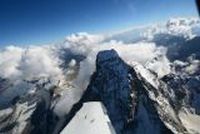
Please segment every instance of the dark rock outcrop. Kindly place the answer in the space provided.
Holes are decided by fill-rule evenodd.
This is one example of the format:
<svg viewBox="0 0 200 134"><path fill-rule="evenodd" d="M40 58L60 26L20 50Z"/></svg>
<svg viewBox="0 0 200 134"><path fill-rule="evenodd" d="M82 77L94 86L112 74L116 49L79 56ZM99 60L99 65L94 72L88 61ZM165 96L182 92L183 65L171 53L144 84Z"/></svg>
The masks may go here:
<svg viewBox="0 0 200 134"><path fill-rule="evenodd" d="M44 87L46 83L42 83L42 84L37 85L37 89L30 92L20 97L15 98L13 101L13 106L10 107L6 109L0 111L1 115L0 116L0 133L13 134L47 134L50 128L49 129L50 124L49 124L51 119L50 116L52 112L50 108L52 96L52 90L48 90L44 89Z"/></svg>
<svg viewBox="0 0 200 134"><path fill-rule="evenodd" d="M87 89L81 99L72 109L68 116L68 122L76 113L80 108L84 102L93 101L101 101L105 106L108 112L108 114L115 129L116 133L121 134L135 133L142 134L146 134L150 131L154 131L156 133L168 134L172 133L165 125L160 118L156 108L155 109L154 101L150 99L146 88L152 88L150 89L155 90L144 81L140 77L136 72L133 67L128 65L120 58L115 50L107 50L98 53L96 61L96 72L92 75L90 83Z"/></svg>

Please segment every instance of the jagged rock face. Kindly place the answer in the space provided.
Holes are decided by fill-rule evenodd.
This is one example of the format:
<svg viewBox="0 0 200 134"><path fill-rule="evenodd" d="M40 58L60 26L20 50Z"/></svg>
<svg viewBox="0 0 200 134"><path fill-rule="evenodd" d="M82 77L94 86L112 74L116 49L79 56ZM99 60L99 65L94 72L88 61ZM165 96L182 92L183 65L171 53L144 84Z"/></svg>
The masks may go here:
<svg viewBox="0 0 200 134"><path fill-rule="evenodd" d="M156 91L153 86L151 86L148 82L143 79L140 78L139 74L135 73L134 77L133 86L134 84L133 89L137 91L137 95L136 93L137 98L136 103L137 101L135 116L134 114L133 125L133 130L130 132L129 133L133 132L137 134L149 134L149 132L153 132L155 134L172 134L172 131L168 129L165 125L165 123L161 117L160 113L158 111L156 102L149 97L149 91L151 90L153 91L155 95L159 94L159 91ZM147 129L144 129L145 128Z"/></svg>
<svg viewBox="0 0 200 134"><path fill-rule="evenodd" d="M21 97L18 97L13 100L13 106L10 107L6 109L1 110L0 113L0 133L13 134L44 134L48 133L49 127L48 123L50 119L49 117L51 113L50 108L50 104L52 97L52 92L41 87L45 85L40 85L40 88L39 88L32 92L28 93Z"/></svg>
<svg viewBox="0 0 200 134"><path fill-rule="evenodd" d="M124 133L126 134L130 133L143 134L147 134L151 131L157 134L162 133L171 133L171 131L167 128L165 126L161 119L160 119L153 102L149 97L145 87L143 86L149 86L141 82L142 80L138 78L138 76L134 69L125 63L118 55L114 50L103 51L98 53L96 63L96 71L93 75L90 83L84 95L83 96L82 101L89 101L98 100L102 101L106 108L109 116L115 129L118 134Z"/></svg>
<svg viewBox="0 0 200 134"><path fill-rule="evenodd" d="M199 75L191 76L183 76L180 74L169 74L167 75L161 79L163 81L167 83L168 87L172 88L175 94L174 103L175 104L180 107L180 106L191 107L195 109L196 114L200 115L200 77Z"/></svg>
<svg viewBox="0 0 200 134"><path fill-rule="evenodd" d="M169 134L173 133L178 134L196 134L200 133L197 123L200 123L200 117L198 116L200 112L200 104L199 100L200 92L199 86L200 80L199 73L187 76L175 74L170 74L160 79L153 73L140 65L128 65L121 59L115 50L106 50L98 53L96 61L96 71L91 77L91 81L79 102L75 104L69 113L61 124L58 124L59 120L52 111L54 104L54 97L52 97L53 91L56 87L49 80L43 81L37 80L29 81L25 81L25 83L30 83L34 85L34 89L20 97L15 97L7 109L0 110L0 133L13 134L45 134L58 133L73 117L82 106L83 102L96 101L101 101L104 105L117 134L147 134L151 133L160 134ZM1 84L8 81L5 79L0 79ZM1 86L1 90L8 87L5 87ZM190 109L195 108L194 112Z"/></svg>
<svg viewBox="0 0 200 134"><path fill-rule="evenodd" d="M200 47L199 43L200 41L200 37L195 37L195 38L188 40L183 41L178 43L175 43L175 45L168 46L168 48L167 57L172 61L179 59L178 60L186 61L187 58L192 54L194 54L197 59L200 59ZM174 43L170 43L168 44L172 44Z"/></svg>
<svg viewBox="0 0 200 134"><path fill-rule="evenodd" d="M97 56L96 65L97 69L91 79L91 82L84 96L86 101L93 100L99 100L103 102L108 111L108 113L117 132L121 132L127 124L131 121L133 117L134 107L135 107L133 102L132 104L132 100L131 95L133 91L131 85L131 67L127 66L119 57L117 53L113 50L109 51L100 52Z"/></svg>

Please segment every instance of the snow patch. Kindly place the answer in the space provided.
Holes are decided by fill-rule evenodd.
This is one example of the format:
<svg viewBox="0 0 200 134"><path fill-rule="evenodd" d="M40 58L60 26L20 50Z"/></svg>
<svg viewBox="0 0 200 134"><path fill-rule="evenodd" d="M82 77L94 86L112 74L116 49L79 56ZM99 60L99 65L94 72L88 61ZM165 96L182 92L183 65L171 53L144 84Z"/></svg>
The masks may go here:
<svg viewBox="0 0 200 134"><path fill-rule="evenodd" d="M84 103L82 107L76 114L66 127L61 131L61 134L115 134L115 132L112 126L109 118L106 112L106 110L100 102L87 102L89 103ZM77 127L78 125L78 129Z"/></svg>

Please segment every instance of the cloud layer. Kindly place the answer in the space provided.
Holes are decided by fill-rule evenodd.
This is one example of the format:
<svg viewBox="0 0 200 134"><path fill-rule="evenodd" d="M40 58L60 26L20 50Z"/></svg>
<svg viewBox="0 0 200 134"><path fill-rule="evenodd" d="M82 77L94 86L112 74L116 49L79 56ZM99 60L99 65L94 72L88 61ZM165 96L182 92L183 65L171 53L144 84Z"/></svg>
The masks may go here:
<svg viewBox="0 0 200 134"><path fill-rule="evenodd" d="M1 51L0 56L0 77L7 78L13 80L30 80L34 78L45 77L55 78L57 79L62 76L62 71L59 67L59 60L57 56L56 56L51 48L52 47L38 46L34 46L27 48L22 48L14 46L8 46L3 50Z"/></svg>
<svg viewBox="0 0 200 134"><path fill-rule="evenodd" d="M65 88L61 87L64 91L60 101L55 108L56 113L61 116L67 113L73 104L78 101L84 90L86 89L90 79L90 77L95 70L95 64L96 56L99 51L111 49L115 49L118 53L121 58L130 65L134 65L134 63L138 63L155 72L161 77L171 72L170 62L166 56L167 48L159 46L156 46L156 44L148 39L144 40L145 38L138 37L134 43L128 42L121 40L116 41L115 38L108 37L104 35L91 35L87 33L80 33L76 34L73 34L65 39L64 43L60 45L46 46L30 46L26 48L19 47L13 46L9 46L5 48L0 51L0 77L8 79L14 81L18 81L35 79L45 77L58 81L63 80L64 84L69 83L74 87L70 89L69 87ZM169 25L167 29L168 34L182 34L185 32L190 35L194 32L189 25L193 25L192 22L178 21L168 21ZM162 33L163 31L157 27L158 30L151 30L147 33L148 37L152 37L160 32ZM199 61L192 64L185 69L190 72L199 65ZM197 26L198 21L196 20L193 22L196 28ZM196 29L195 34L198 34L199 31ZM123 38L123 32L119 35ZM129 33L126 31L125 35ZM117 35L118 39L121 38ZM146 36L145 32L144 35Z"/></svg>

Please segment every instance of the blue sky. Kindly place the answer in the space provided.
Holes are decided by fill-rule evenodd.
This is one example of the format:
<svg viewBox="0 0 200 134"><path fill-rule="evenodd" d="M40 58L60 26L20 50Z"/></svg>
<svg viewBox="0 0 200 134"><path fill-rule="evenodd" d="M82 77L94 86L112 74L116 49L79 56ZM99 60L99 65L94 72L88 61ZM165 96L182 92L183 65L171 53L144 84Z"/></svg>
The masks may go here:
<svg viewBox="0 0 200 134"><path fill-rule="evenodd" d="M82 32L97 33L102 33L109 32L121 29L139 25L143 25L166 20L171 17L197 16L197 13L195 3L193 0L0 0L0 46L13 45L39 44L43 44L56 42L64 39L64 37L72 33Z"/></svg>

